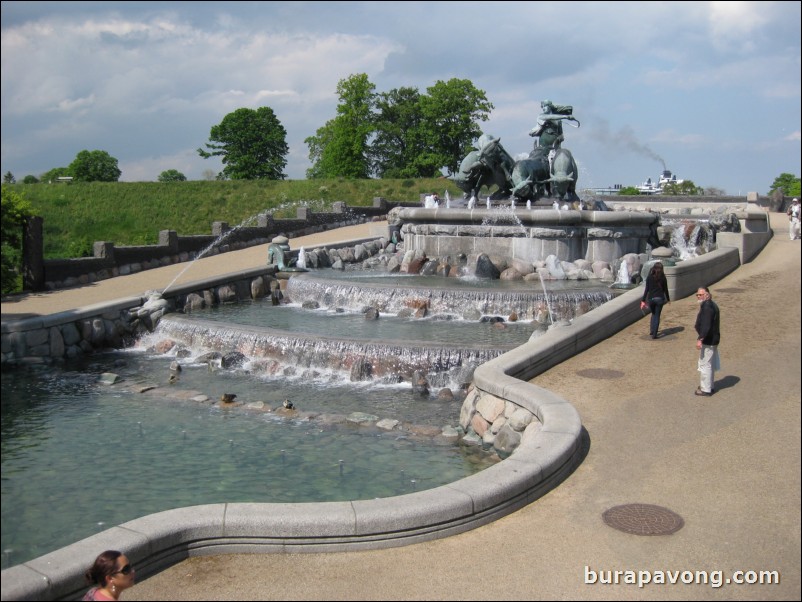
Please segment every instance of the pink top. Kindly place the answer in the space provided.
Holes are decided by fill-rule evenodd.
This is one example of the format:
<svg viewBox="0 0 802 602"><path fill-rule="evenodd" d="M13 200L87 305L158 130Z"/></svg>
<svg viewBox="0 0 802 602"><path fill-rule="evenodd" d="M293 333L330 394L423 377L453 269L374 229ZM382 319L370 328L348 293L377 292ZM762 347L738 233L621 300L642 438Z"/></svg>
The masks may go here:
<svg viewBox="0 0 802 602"><path fill-rule="evenodd" d="M84 601L108 601L115 599L111 597L108 597L100 591L100 587L94 587L87 592L81 600Z"/></svg>

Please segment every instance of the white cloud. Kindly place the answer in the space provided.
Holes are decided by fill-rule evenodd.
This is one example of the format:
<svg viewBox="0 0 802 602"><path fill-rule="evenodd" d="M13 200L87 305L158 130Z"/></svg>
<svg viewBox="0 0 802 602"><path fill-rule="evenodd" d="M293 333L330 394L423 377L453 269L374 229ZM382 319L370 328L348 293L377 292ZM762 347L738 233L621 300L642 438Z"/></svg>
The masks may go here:
<svg viewBox="0 0 802 602"><path fill-rule="evenodd" d="M720 50L735 51L746 53L754 51L754 42L751 36L770 22L770 2L722 1L708 2L710 12L708 18L713 45Z"/></svg>
<svg viewBox="0 0 802 602"><path fill-rule="evenodd" d="M59 111L65 112L84 111L92 107L95 103L95 95L91 93L88 97L75 99L65 99L59 102L57 109Z"/></svg>

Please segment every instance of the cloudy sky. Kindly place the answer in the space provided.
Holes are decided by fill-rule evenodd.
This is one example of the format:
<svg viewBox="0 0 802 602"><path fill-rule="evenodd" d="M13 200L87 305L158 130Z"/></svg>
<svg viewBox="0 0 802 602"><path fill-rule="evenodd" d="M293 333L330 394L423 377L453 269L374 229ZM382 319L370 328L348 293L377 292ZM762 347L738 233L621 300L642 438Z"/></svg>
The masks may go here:
<svg viewBox="0 0 802 602"><path fill-rule="evenodd" d="M800 173L800 2L42 2L2 1L2 174L10 172L18 179L69 164L81 150L104 150L118 159L123 181L153 181L166 169L178 169L190 179L202 179L204 171L221 169L218 159L202 159L195 150L209 141L210 129L236 108L270 106L286 130L290 151L285 172L290 179L303 179L310 164L304 140L335 115L337 82L363 72L381 93L406 85L424 91L439 80L469 79L495 106L482 130L498 137L513 157L529 151L541 99L572 105L581 128L566 127L564 147L572 151L580 166L580 188L638 184L666 169L701 186L721 188L730 194L765 193L780 172Z"/></svg>

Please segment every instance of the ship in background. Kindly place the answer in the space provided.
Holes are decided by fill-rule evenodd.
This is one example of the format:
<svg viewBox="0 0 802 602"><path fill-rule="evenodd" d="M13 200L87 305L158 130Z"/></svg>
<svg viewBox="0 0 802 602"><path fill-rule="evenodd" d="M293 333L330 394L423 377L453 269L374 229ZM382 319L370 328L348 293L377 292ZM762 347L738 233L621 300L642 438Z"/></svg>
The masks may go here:
<svg viewBox="0 0 802 602"><path fill-rule="evenodd" d="M680 184L684 182L684 180L678 180L675 174L672 174L671 170L664 169L656 184L652 182L652 178L647 178L646 182L643 183L636 187L641 195L648 195L661 194L663 187L667 184Z"/></svg>
<svg viewBox="0 0 802 602"><path fill-rule="evenodd" d="M641 184L633 187L637 189L639 194L644 195L653 195L662 194L664 186L668 184L682 184L685 180L679 179L670 170L664 169L661 174L656 183L650 178ZM620 184L616 184L612 186L601 188L591 188L585 189L597 195L618 195L624 187Z"/></svg>

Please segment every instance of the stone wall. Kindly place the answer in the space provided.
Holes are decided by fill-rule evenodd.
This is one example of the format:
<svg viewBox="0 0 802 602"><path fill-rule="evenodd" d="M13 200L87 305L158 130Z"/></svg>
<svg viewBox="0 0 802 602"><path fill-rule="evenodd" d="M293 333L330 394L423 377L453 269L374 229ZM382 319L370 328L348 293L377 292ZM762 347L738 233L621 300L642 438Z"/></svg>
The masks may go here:
<svg viewBox="0 0 802 602"><path fill-rule="evenodd" d="M457 208L421 209L398 210L394 215L402 225L400 229L406 249L423 252L429 257L442 257L483 253L531 263L553 255L563 262L579 260L613 262L624 254L644 252L657 224L658 216L649 212L593 211L513 208L506 210L480 208L476 209Z"/></svg>
<svg viewBox="0 0 802 602"><path fill-rule="evenodd" d="M260 298L270 294L273 289L278 287L277 280L270 272L276 273L274 267L260 268L265 274L256 274L219 283L190 293L176 286L172 296L166 299L156 296L123 298L112 303L84 307L79 310L50 315L3 322L1 338L2 353L0 357L1 364L41 363L74 358L99 350L112 348L119 349L133 345L138 337L154 329L162 315L176 310L177 304L183 305L192 294L199 295L213 304L233 300L231 291L239 291L242 299L246 293L250 298Z"/></svg>

